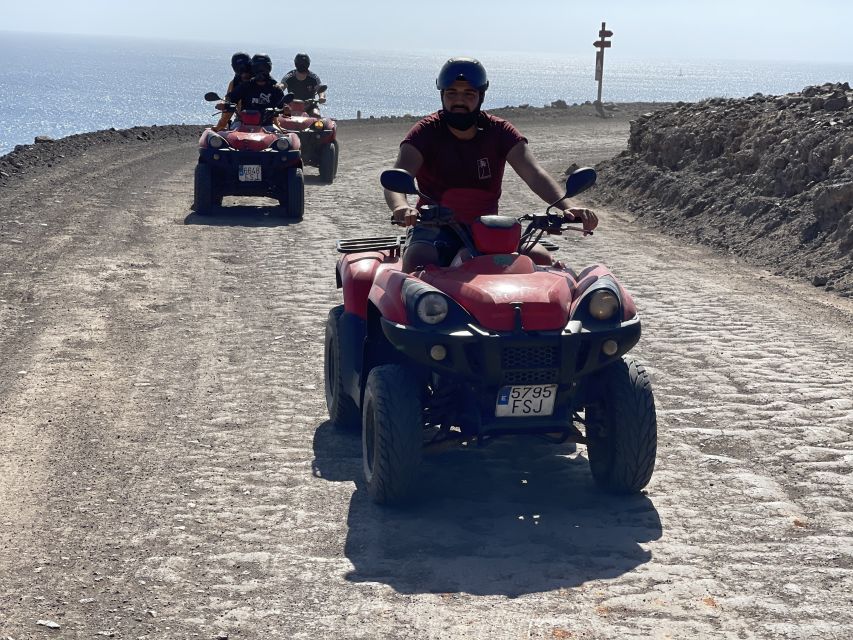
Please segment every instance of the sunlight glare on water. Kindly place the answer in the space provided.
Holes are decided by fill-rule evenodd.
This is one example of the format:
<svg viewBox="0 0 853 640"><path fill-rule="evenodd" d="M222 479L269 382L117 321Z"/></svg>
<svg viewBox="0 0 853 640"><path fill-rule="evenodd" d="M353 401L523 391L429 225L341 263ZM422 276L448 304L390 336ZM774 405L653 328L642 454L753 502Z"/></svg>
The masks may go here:
<svg viewBox="0 0 853 640"><path fill-rule="evenodd" d="M224 94L231 75L229 63L233 47L215 44L2 33L0 39L0 139L0 153L6 153L17 144L31 143L36 135L59 137L78 132L156 124L210 123L215 120L212 106L201 98L209 90ZM851 65L727 62L631 61L616 49L608 51L605 64L605 101L694 101L709 97L741 97L756 93L777 94L798 91L807 85L849 80L853 74ZM354 118L359 110L363 117L429 113L440 106L434 78L449 52L411 53L312 49L312 68L330 88L324 114L337 118ZM487 68L491 83L484 107L489 108L525 104L542 106L560 98L571 104L595 99L597 86L593 78L594 50L587 56L560 57L555 55L476 52ZM279 80L291 67L294 50L270 48L265 51L273 57L273 76Z"/></svg>

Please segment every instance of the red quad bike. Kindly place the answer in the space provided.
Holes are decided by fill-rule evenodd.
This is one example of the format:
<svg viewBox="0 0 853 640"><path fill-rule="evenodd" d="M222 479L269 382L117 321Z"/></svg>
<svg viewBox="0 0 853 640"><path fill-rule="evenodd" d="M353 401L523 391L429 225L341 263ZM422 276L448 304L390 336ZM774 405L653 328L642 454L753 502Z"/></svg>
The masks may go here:
<svg viewBox="0 0 853 640"><path fill-rule="evenodd" d="M293 219L302 219L304 211L304 181L299 139L295 134L278 130L271 122L280 109L266 109L265 111L243 110L232 127L221 132L205 129L199 140L199 157L195 172L193 209L200 214L205 214L214 206L221 206L223 196L262 196L277 199L286 216ZM210 92L204 96L207 101L222 100L215 92ZM236 105L228 104L229 108L236 110Z"/></svg>
<svg viewBox="0 0 853 640"><path fill-rule="evenodd" d="M320 179L326 183L332 183L337 174L339 145L336 136L336 123L333 119L320 117L318 109L318 102L315 98L310 100L293 100L289 105L290 115L283 114L277 118L276 123L283 130L295 132L300 137L302 156L305 164L319 168ZM316 92L321 93L327 89L327 85L319 85Z"/></svg>
<svg viewBox="0 0 853 640"><path fill-rule="evenodd" d="M657 444L656 410L646 369L625 354L640 340L641 327L634 301L605 266L591 265L578 274L559 266L536 266L526 253L547 233L557 234L569 229L562 214L539 213L516 218L492 215L476 218L469 231L453 221L453 212L437 204L420 207L418 224L449 225L461 236L472 258L454 260L450 267L429 266L409 274L401 270L402 236L338 240L337 283L345 303L330 310L325 335L325 390L330 419L341 428L362 428L363 466L370 498L380 504L404 503L413 488L423 453L457 443L480 443L502 435L541 435L552 441L585 443L594 482L605 490L622 494L637 493L648 484L654 468ZM382 185L393 192L419 195L412 175L394 168L382 173ZM594 169L579 169L566 180L567 197L576 195L596 182ZM553 243L542 241L544 247L555 251Z"/></svg>

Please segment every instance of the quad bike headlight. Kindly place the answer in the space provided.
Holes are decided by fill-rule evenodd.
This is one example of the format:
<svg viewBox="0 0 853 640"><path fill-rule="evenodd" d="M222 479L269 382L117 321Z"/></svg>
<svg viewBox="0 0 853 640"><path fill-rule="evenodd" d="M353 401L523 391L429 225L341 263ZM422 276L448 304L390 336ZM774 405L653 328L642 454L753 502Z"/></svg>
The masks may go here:
<svg viewBox="0 0 853 640"><path fill-rule="evenodd" d="M602 289L593 293L591 296L588 309L593 318L600 320L608 320L616 313L620 305L618 297L611 291L606 289Z"/></svg>
<svg viewBox="0 0 853 640"><path fill-rule="evenodd" d="M208 143L210 147L214 149L218 149L222 148L225 144L225 140L218 135L214 134L210 134L208 138Z"/></svg>
<svg viewBox="0 0 853 640"><path fill-rule="evenodd" d="M313 127L319 130L321 130L324 128L324 124L322 120L317 120L313 125Z"/></svg>
<svg viewBox="0 0 853 640"><path fill-rule="evenodd" d="M416 311L420 320L427 324L433 325L441 322L447 317L449 308L447 301L444 296L438 293L426 293L417 301Z"/></svg>
<svg viewBox="0 0 853 640"><path fill-rule="evenodd" d="M290 142L288 138L284 137L276 140L273 146L277 151L287 151L290 147Z"/></svg>

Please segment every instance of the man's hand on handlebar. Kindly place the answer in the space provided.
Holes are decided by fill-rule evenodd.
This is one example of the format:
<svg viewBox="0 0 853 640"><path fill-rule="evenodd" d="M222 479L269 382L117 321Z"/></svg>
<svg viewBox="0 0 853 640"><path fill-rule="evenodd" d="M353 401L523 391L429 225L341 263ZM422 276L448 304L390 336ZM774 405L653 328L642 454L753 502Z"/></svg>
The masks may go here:
<svg viewBox="0 0 853 640"><path fill-rule="evenodd" d="M398 207L393 210L393 216L392 220L394 224L400 225L405 227L414 226L417 222L418 211L413 207L406 205Z"/></svg>
<svg viewBox="0 0 853 640"><path fill-rule="evenodd" d="M564 216L568 222L582 222L583 230L585 235L590 234L598 225L598 219L596 215L592 210L584 208L570 208L563 211Z"/></svg>

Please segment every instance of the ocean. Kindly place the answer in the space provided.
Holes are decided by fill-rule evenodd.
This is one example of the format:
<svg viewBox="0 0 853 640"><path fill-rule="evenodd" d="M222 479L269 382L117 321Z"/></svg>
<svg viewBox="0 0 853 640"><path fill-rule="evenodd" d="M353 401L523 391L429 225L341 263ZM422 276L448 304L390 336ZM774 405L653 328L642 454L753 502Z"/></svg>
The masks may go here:
<svg viewBox="0 0 853 640"><path fill-rule="evenodd" d="M117 39L97 37L0 32L0 156L20 144L30 144L37 135L56 137L95 130L157 124L202 124L216 121L212 105L202 100L206 91L224 92L231 75L229 62L235 46L212 43ZM756 93L779 94L800 90L807 85L853 80L853 65L810 63L727 61L643 61L626 59L627 53L618 52L618 42L605 55L603 100L615 102L646 101L694 101L709 97L742 97ZM438 109L439 99L433 83L438 69L452 52L392 52L311 48L312 68L330 88L324 114L337 119L386 115L425 114ZM595 48L586 56L484 52L456 52L479 57L488 70L491 84L484 108L526 104L542 106L560 98L570 104L596 99L597 83L593 80ZM274 77L279 78L292 67L293 49L269 47L261 49L272 56Z"/></svg>

